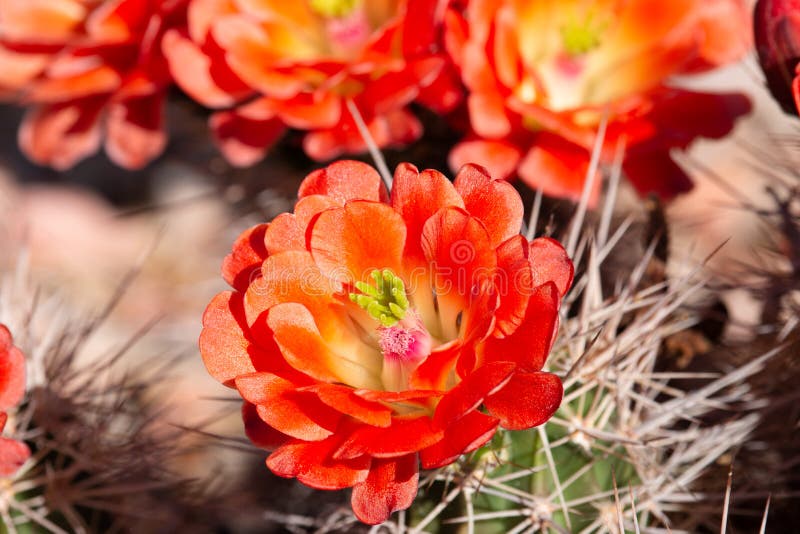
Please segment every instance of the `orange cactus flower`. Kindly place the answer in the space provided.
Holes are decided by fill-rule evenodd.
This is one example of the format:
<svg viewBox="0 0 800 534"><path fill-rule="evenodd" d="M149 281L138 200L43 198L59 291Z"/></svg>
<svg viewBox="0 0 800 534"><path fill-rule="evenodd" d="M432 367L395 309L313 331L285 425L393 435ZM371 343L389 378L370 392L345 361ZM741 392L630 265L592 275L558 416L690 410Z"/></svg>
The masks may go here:
<svg viewBox="0 0 800 534"><path fill-rule="evenodd" d="M29 1L1 0L0 5L0 65L5 73L0 84L0 92L30 107L20 129L19 140L22 150L34 162L60 169L68 168L97 151L102 142L109 157L118 165L132 169L141 168L163 151L167 140L162 116L166 91L172 81L159 44L165 30L185 21L185 0L33 0Z"/></svg>
<svg viewBox="0 0 800 534"><path fill-rule="evenodd" d="M193 0L189 6L188 31L173 30L165 37L164 49L177 82L185 92L208 107L224 109L213 116L210 123L224 155L234 164L244 166L257 162L287 127L308 131L304 138L305 153L318 160L328 160L344 152L363 152L366 146L345 103L349 98L354 102L379 147L408 143L421 135L422 125L406 107L414 100L440 111L453 108L462 95L439 44L442 0L313 0L287 1Z"/></svg>
<svg viewBox="0 0 800 534"><path fill-rule="evenodd" d="M474 0L452 4L446 15L446 44L468 90L468 108L472 132L450 154L454 169L469 160L486 165L497 178L517 175L527 183L551 195L579 198L599 124L607 113L608 127L603 154L606 161L612 159L616 143L624 136L627 148L624 171L641 194L655 192L667 198L692 187L687 175L668 157L670 148L685 148L696 136L719 137L731 130L734 118L749 111L749 101L743 95L695 93L666 86L672 75L702 72L740 57L749 46L749 13L741 0L680 0L664 2L645 0L558 1Z"/></svg>
<svg viewBox="0 0 800 534"><path fill-rule="evenodd" d="M800 0L760 0L756 4L754 18L754 35L760 64L766 76L768 86L773 96L785 111L794 115L800 112Z"/></svg>
<svg viewBox="0 0 800 534"><path fill-rule="evenodd" d="M13 345L11 334L5 326L0 323L0 411L0 431L4 429L7 419L6 410L15 406L21 401L25 388L25 359L21 351ZM13 475L18 469L30 456L30 450L24 443L8 438L0 437L0 476L5 477Z"/></svg>
<svg viewBox="0 0 800 534"><path fill-rule="evenodd" d="M523 209L518 193L505 181L491 179L481 167L465 166L452 183L436 170L417 171L410 163L398 166L390 199L376 171L366 164L343 160L310 174L302 184L295 210L242 233L223 265L223 276L235 290L217 294L205 312L199 346L208 372L219 381L237 389L245 401L243 413L247 435L257 444L273 451L266 461L271 471L320 489L353 488L352 505L358 519L374 525L386 520L393 511L409 507L417 492L418 468L438 468L487 443L498 426L521 430L544 423L559 406L563 393L559 377L541 370L556 334L560 301L572 282L573 267L561 245L548 238L528 241L519 234Z"/></svg>

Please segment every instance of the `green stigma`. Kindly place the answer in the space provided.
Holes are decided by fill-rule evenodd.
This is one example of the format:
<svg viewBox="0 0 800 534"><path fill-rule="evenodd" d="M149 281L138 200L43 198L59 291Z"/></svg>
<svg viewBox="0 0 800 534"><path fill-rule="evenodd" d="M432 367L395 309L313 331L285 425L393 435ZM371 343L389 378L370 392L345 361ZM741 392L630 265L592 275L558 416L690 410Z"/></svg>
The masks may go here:
<svg viewBox="0 0 800 534"><path fill-rule="evenodd" d="M585 54L597 47L600 43L600 35L602 28L596 23L591 13L581 19L575 16L570 17L570 19L565 25L561 27L561 34L564 51L571 56L577 56Z"/></svg>
<svg viewBox="0 0 800 534"><path fill-rule="evenodd" d="M353 292L348 295L350 299L385 327L391 327L404 318L409 305L403 281L389 269L371 271L370 275L374 282L373 285L359 281L354 284L360 293Z"/></svg>
<svg viewBox="0 0 800 534"><path fill-rule="evenodd" d="M347 16L355 10L360 4L362 0L310 0L310 7L317 13L325 17L340 18Z"/></svg>

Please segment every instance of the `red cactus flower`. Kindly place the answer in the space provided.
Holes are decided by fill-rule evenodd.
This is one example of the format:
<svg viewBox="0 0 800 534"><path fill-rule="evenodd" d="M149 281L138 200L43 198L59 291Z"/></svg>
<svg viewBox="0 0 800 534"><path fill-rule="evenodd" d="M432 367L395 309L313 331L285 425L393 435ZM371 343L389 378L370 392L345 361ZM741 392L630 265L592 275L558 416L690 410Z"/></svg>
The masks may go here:
<svg viewBox="0 0 800 534"><path fill-rule="evenodd" d="M343 152L362 152L366 146L344 102L352 98L379 147L408 143L421 135L422 126L406 107L414 100L441 111L454 107L461 95L438 43L441 15L441 0L391 0L383 1L341 0L275 1L191 0L188 31L173 30L165 37L164 50L177 83L196 100L212 108L226 108L213 116L210 123L224 154L233 164L247 166L258 160L287 127L309 131L303 140L306 153L319 160L331 159Z"/></svg>
<svg viewBox="0 0 800 534"><path fill-rule="evenodd" d="M773 96L787 113L796 114L800 111L800 0L759 0L756 5L754 19L754 35L760 64L766 76L768 86Z"/></svg>
<svg viewBox="0 0 800 534"><path fill-rule="evenodd" d="M7 419L7 415L5 411L15 406L21 401L25 387L25 359L20 350L13 345L11 334L5 326L0 323L0 411L0 431L4 429ZM24 443L8 438L0 437L0 476L5 477L13 475L30 455L30 451Z"/></svg>
<svg viewBox="0 0 800 534"><path fill-rule="evenodd" d="M696 136L721 137L733 127L733 119L749 110L749 100L739 94L703 94L667 87L671 75L701 72L739 58L748 47L749 19L742 0L687 0L656 2L647 0L559 1L473 0L452 5L446 16L447 45L468 90L468 107L472 132L449 156L454 169L471 160L488 166L495 177L517 176L550 195L579 198L597 130L605 113L609 120L603 155L606 161L611 160L617 142L624 136L628 148L623 170L641 194L655 192L666 198L691 188L689 177L668 157L670 148L685 148Z"/></svg>
<svg viewBox="0 0 800 534"><path fill-rule="evenodd" d="M0 2L0 66L5 67L0 91L30 107L19 133L19 142L26 155L34 162L64 170L97 151L102 142L109 157L118 165L133 169L142 167L163 151L167 140L162 117L166 90L172 81L160 45L165 30L185 20L185 0L33 0L22 2Z"/></svg>
<svg viewBox="0 0 800 534"><path fill-rule="evenodd" d="M407 163L397 168L390 200L375 169L361 163L344 160L310 174L301 185L296 210L242 233L223 265L223 275L234 290L217 295L204 314L200 350L211 376L237 389L245 401L243 412L246 431L254 443L273 450L266 463L273 472L323 490L353 487L352 506L360 520L374 524L386 520L393 511L409 507L417 492L418 468L438 468L483 445L499 426L519 430L544 423L557 409L563 393L560 378L541 370L556 334L560 300L571 284L574 269L563 248L550 238L528 241L519 234L523 209L519 196L508 183L492 179L479 167L467 166L458 173L454 184L433 169L420 172Z"/></svg>

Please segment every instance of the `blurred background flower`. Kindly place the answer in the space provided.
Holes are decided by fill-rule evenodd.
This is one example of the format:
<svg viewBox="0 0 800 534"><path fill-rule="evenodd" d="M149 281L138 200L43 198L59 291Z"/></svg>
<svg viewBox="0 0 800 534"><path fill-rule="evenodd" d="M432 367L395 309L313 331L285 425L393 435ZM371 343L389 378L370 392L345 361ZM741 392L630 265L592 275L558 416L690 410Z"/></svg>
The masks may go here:
<svg viewBox="0 0 800 534"><path fill-rule="evenodd" d="M700 73L740 58L748 50L750 21L745 3L737 0L651 2L646 0L583 2L473 0L454 4L447 12L447 46L467 88L471 133L449 154L453 170L470 161L486 165L495 176L516 177L549 195L579 198L600 124L607 122L602 151L603 161L610 162L619 143L625 144L623 171L640 194L655 193L667 199L692 187L687 173L670 158L670 149L687 147L696 137L722 137L732 129L734 119L751 109L746 95L693 92L675 87L674 75Z"/></svg>

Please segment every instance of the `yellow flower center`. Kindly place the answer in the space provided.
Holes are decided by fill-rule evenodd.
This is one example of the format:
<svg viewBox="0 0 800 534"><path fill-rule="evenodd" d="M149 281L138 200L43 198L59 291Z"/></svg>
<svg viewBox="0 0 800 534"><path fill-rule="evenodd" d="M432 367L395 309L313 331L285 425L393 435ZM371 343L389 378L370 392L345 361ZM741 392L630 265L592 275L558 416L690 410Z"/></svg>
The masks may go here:
<svg viewBox="0 0 800 534"><path fill-rule="evenodd" d="M356 282L355 286L358 292L349 293L349 298L379 323L376 333L382 359L381 380L385 389L391 391L402 391L409 388L409 378L418 365L428 357L433 345L433 339L421 320L418 313L411 307L407 296L404 282L389 269L375 270L369 274L374 283Z"/></svg>
<svg viewBox="0 0 800 534"><path fill-rule="evenodd" d="M361 5L361 0L310 0L309 5L315 12L324 17L337 18L342 18L347 16L357 9Z"/></svg>
<svg viewBox="0 0 800 534"><path fill-rule="evenodd" d="M579 56L587 53L600 46L600 36L605 26L595 18L594 13L591 12L582 17L575 15L570 16L569 20L561 27L561 35L563 48L566 53L571 56Z"/></svg>

